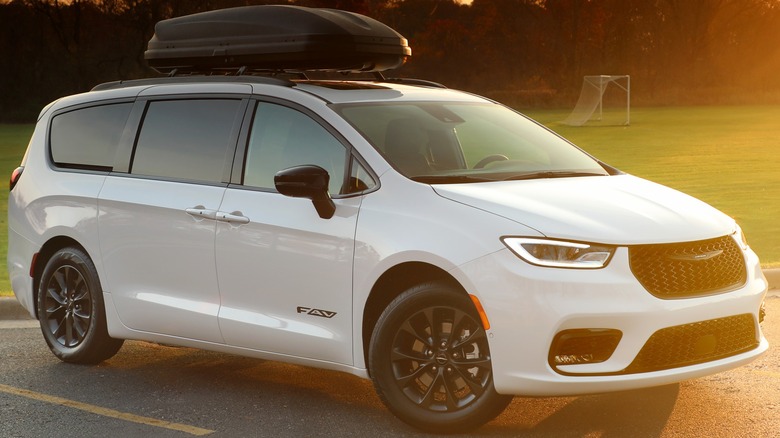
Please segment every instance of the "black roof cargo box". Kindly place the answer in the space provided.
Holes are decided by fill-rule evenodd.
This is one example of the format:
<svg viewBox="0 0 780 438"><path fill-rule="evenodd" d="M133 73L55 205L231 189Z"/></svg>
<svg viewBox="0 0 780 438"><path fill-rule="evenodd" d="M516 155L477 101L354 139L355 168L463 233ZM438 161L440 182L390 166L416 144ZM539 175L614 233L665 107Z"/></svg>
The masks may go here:
<svg viewBox="0 0 780 438"><path fill-rule="evenodd" d="M381 71L398 67L412 54L406 39L391 28L376 20L359 14L338 10L276 5L263 5L232 8L200 13L161 21L156 24L155 33L149 42L145 57L149 65L162 73L230 69L245 67L249 70L327 70L350 71Z"/></svg>

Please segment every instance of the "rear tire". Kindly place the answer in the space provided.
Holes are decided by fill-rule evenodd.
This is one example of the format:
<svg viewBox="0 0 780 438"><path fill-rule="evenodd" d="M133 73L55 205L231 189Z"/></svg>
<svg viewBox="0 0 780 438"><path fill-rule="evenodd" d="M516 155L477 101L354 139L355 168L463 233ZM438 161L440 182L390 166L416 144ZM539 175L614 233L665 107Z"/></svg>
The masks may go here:
<svg viewBox="0 0 780 438"><path fill-rule="evenodd" d="M48 261L44 269L38 289L38 316L43 336L52 352L64 362L84 364L96 364L113 356L122 346L123 340L113 339L108 335L102 290L94 264L82 250L75 248L65 248L56 252Z"/></svg>
<svg viewBox="0 0 780 438"><path fill-rule="evenodd" d="M374 385L382 401L397 417L411 425L426 431L437 433L463 432L478 427L499 415L512 400L512 396L498 394L493 387L492 368L487 337L479 316L467 294L441 283L427 283L410 288L392 301L380 316L369 347L369 367Z"/></svg>

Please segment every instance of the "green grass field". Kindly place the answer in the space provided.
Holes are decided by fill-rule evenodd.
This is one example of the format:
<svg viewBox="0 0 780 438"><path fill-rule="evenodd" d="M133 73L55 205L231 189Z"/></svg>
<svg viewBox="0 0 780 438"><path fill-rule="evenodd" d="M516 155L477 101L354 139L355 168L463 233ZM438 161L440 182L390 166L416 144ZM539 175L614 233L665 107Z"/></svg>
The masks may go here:
<svg viewBox="0 0 780 438"><path fill-rule="evenodd" d="M0 177L8 181L13 170L19 166L35 125L0 125ZM0 296L12 294L6 267L8 238L7 233L7 207L8 187L7 183L0 191L0 233Z"/></svg>
<svg viewBox="0 0 780 438"><path fill-rule="evenodd" d="M530 111L526 113L604 161L626 172L670 186L708 202L736 219L742 226L752 247L760 256L764 266L780 267L780 143L780 106L636 108L631 113L631 126L599 126L569 127L560 123L567 115L566 111ZM9 177L13 169L19 164L32 131L33 125L0 125L0 174ZM6 260L7 233L0 231L0 294L9 294L10 288L5 268ZM0 224L6 228L7 191L3 189L0 201Z"/></svg>

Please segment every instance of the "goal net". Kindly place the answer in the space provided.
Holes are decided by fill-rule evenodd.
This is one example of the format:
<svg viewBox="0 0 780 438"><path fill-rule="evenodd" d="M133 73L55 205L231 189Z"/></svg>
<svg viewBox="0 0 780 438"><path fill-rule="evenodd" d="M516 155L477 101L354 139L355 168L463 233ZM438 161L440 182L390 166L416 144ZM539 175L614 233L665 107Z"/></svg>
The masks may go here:
<svg viewBox="0 0 780 438"><path fill-rule="evenodd" d="M573 126L581 126L591 120L604 121L605 110L604 103L609 103L609 112L614 114L617 110L617 116L609 117L613 124L630 125L630 75L593 75L583 77L583 84L578 101L573 111L562 123ZM608 89L616 90L616 93L606 94Z"/></svg>

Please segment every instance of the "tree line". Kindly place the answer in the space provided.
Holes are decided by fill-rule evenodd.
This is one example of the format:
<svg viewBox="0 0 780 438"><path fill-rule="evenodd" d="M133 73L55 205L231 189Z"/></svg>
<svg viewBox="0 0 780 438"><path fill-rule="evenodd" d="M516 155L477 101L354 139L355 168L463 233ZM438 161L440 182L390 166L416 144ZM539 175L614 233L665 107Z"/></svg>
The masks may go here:
<svg viewBox="0 0 780 438"><path fill-rule="evenodd" d="M0 0L0 57L4 65L0 72L0 122L32 121L44 104L61 96L86 91L100 82L155 76L142 57L158 20L209 10L253 4L287 4L345 9L368 15L393 27L408 39L413 53L408 63L390 75L422 78L493 97L517 107L573 107L584 75L601 74L631 74L632 103L650 105L780 103L780 0L472 0L302 0L274 1L226 0Z"/></svg>

